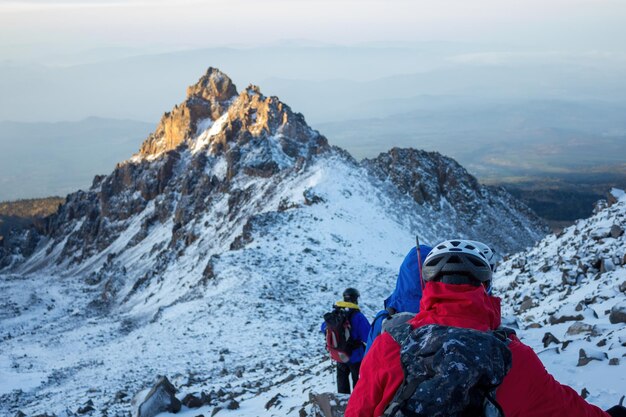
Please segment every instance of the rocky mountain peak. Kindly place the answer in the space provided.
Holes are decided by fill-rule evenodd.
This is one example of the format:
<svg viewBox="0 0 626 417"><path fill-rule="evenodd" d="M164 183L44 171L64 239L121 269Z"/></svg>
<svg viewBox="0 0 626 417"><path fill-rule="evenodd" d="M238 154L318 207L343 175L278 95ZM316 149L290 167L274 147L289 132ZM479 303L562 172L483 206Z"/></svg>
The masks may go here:
<svg viewBox="0 0 626 417"><path fill-rule="evenodd" d="M254 153L260 157L268 157L271 161L255 161L256 165L263 162L272 162L278 168L282 168L293 163L299 157L309 156L330 148L325 138L309 127L301 114L295 113L276 97L267 97L262 94L259 87L251 85L239 94L230 78L216 68L209 68L196 84L188 87L186 100L164 115L156 129L142 145L139 153L132 160L153 159L182 145L186 145L195 152L206 149L212 154L226 153L235 148L257 148Z"/></svg>
<svg viewBox="0 0 626 417"><path fill-rule="evenodd" d="M235 86L230 78L218 69L211 67L209 67L206 73L200 78L196 84L192 85L187 88L187 99L197 98L209 102L224 102L229 100L238 94Z"/></svg>
<svg viewBox="0 0 626 417"><path fill-rule="evenodd" d="M190 141L196 134L202 121L214 121L224 114L231 102L237 95L237 90L231 79L219 70L214 68L210 67L197 83L188 87L186 100L163 115L155 131L144 141L136 158L141 159L146 158L151 159L176 148L184 142Z"/></svg>

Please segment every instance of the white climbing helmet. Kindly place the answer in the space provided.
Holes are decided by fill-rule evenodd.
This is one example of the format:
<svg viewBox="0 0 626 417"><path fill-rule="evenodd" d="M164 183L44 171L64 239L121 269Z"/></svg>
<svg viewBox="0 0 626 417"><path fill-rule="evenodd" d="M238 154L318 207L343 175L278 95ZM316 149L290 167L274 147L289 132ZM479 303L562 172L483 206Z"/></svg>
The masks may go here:
<svg viewBox="0 0 626 417"><path fill-rule="evenodd" d="M495 251L487 245L481 242L472 240L466 240L470 243L477 247L481 253L485 256L491 268L492 272L495 272L495 264L496 260Z"/></svg>
<svg viewBox="0 0 626 417"><path fill-rule="evenodd" d="M454 239L437 244L425 259L422 271L424 281L438 281L456 284L469 283L477 285L485 284L489 287L491 283L493 269L494 253L487 245L472 240Z"/></svg>

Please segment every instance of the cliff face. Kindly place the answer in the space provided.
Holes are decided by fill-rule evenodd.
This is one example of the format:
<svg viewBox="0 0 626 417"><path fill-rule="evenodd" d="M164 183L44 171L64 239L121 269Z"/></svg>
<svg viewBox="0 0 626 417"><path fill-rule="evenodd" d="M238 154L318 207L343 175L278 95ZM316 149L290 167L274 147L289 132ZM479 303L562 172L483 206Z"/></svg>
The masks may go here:
<svg viewBox="0 0 626 417"><path fill-rule="evenodd" d="M377 177L394 185L400 192L409 196L420 206L430 208L437 217L450 225L459 232L459 237L479 236L496 246L502 253L509 253L523 249L528 242L534 242L547 234L548 230L544 222L529 209L501 188L483 186L457 162L436 152L427 152L422 150L393 148L388 152L380 154L377 158L364 160L363 164Z"/></svg>
<svg viewBox="0 0 626 417"><path fill-rule="evenodd" d="M195 84L187 88L186 100L182 103L175 106L172 111L164 114L156 129L142 145L138 155L142 157L154 157L176 148L185 141L191 140L198 130L198 121L207 120L215 121L224 113L233 98L237 96L236 87L228 77L220 71L214 68L209 68L206 74Z"/></svg>

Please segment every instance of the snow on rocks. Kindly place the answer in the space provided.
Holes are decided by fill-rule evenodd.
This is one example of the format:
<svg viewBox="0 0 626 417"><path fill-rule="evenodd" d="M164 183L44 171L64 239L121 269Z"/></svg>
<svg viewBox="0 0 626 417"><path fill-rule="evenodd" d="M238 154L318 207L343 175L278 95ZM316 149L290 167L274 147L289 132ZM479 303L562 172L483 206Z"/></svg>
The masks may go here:
<svg viewBox="0 0 626 417"><path fill-rule="evenodd" d="M181 410L181 403L175 396L177 390L167 378L163 376L158 378L154 386L150 389L142 391L133 398L131 405L133 408L133 417L153 417L162 412L168 412L175 413Z"/></svg>
<svg viewBox="0 0 626 417"><path fill-rule="evenodd" d="M186 101L164 116L157 130L147 139L136 157L119 165L110 175L95 178L92 189L71 194L43 230L30 230L30 238L4 244L0 254L0 318L0 373L10 378L0 378L0 414L22 410L30 414L78 408L89 397L96 412L123 416L130 410L129 397L158 375L166 375L180 391L180 401L190 393L203 402L199 408L190 396L179 415L222 414L250 416L265 408L268 416L298 415L310 392L333 391L334 380L319 329L321 318L348 285L362 288L362 309L370 318L393 288L398 268L418 232L421 241L432 244L445 238L466 236L485 241L503 252L528 246L542 235L542 225L533 214L503 191L483 187L454 161L439 154L396 149L370 162L358 163L346 151L333 147L299 115L275 97L265 97L252 85L239 95L227 76L212 68L188 92ZM528 291L531 302L525 314L538 308L537 295Z"/></svg>
<svg viewBox="0 0 626 417"><path fill-rule="evenodd" d="M626 323L626 301L621 301L621 302L612 307L609 316L609 321L613 324L622 323Z"/></svg>
<svg viewBox="0 0 626 417"><path fill-rule="evenodd" d="M626 237L619 231L626 222L626 197L622 191L612 190L612 204L599 203L597 212L590 219L580 220L557 235L550 235L530 249L516 254L500 264L494 282L494 291L502 298L504 321L519 326L518 336L538 352L548 371L560 381L580 391L585 388L590 402L608 407L615 404L622 393L618 388L626 386L626 374L622 359L626 354L626 264L625 259Z"/></svg>

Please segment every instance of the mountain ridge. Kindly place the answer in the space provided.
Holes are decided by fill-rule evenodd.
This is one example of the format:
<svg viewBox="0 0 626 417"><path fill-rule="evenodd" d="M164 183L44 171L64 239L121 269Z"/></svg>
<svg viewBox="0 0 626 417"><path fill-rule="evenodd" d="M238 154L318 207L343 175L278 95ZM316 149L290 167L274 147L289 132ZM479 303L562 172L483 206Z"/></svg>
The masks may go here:
<svg viewBox="0 0 626 417"><path fill-rule="evenodd" d="M257 395L266 391L268 382L291 374L304 375L320 363L324 346L315 342L321 314L336 300L335 291L350 285L364 288L363 311L373 313L392 287L397 268L418 233L422 242L433 244L450 236L471 237L489 242L502 254L525 248L545 234L544 225L534 214L511 205L512 198L481 185L453 160L439 154L397 148L373 161L360 163L307 125L304 118L274 97L264 97L256 87L249 87L214 114L210 98L193 118L189 109L171 113L147 140L149 152L139 153L118 165L110 175L96 177L90 189L69 194L64 204L38 228L9 236L0 251L2 337L11 358L0 369L20 382L21 395L0 386L0 395L5 409L30 411L60 409L53 404L77 404L86 396L92 396L98 408L121 413L129 406L104 394L123 385L137 391L157 374L178 374L173 383L198 389L221 389L233 396ZM292 351L276 351L282 339L274 335L278 327L298 341ZM28 357L16 357L15 350L28 345ZM180 126L176 129L160 129L165 125ZM71 347L73 355L61 354Z"/></svg>

